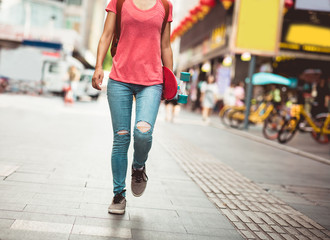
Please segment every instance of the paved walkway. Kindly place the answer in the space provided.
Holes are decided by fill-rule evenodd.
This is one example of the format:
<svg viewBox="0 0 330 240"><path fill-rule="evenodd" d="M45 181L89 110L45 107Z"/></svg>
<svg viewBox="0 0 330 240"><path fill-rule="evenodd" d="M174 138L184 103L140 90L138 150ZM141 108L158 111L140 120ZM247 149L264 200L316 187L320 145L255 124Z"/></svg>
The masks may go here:
<svg viewBox="0 0 330 240"><path fill-rule="evenodd" d="M17 96L0 95L0 240L23 239L81 239L88 240L123 239L225 239L329 239L330 233L324 227L292 208L251 181L197 146L182 139L178 133L173 132L167 123L159 121L153 147L148 162L148 173L149 179L147 191L141 198L134 198L128 189L128 205L126 215L120 216L107 214L107 208L112 198L110 169L111 131L107 106L102 104L87 103L83 105L65 106L56 99L45 99Z"/></svg>
<svg viewBox="0 0 330 240"><path fill-rule="evenodd" d="M328 239L330 232L318 223L297 211L281 200L270 194L262 188L226 165L218 161L211 155L194 145L190 145L187 141L171 133L164 145L171 152L173 157L179 161L181 165L192 179L200 186L210 199L220 210L235 226L244 238L251 239Z"/></svg>
<svg viewBox="0 0 330 240"><path fill-rule="evenodd" d="M148 163L148 173L149 179L147 191L141 198L133 198L128 187L128 201L127 214L120 216L107 214L107 208L112 198L112 189L110 169L111 133L107 106L79 105L65 107L55 99L42 99L19 96L0 96L0 226L0 240L57 239L84 240L127 239L189 239L243 239L234 227L184 171L170 154L159 142L155 141Z"/></svg>
<svg viewBox="0 0 330 240"><path fill-rule="evenodd" d="M307 132L305 133L298 131L293 138L289 142L285 144L281 144L276 140L269 140L264 137L262 132L263 124L254 125L250 124L248 131L234 129L229 127L225 127L222 123L218 115L213 115L211 124L214 126L227 129L227 130L235 133L242 136L247 137L255 141L262 142L290 152L298 154L302 156L306 156L313 159L318 161L330 163L330 151L329 144L322 144L318 143L312 138L311 134Z"/></svg>

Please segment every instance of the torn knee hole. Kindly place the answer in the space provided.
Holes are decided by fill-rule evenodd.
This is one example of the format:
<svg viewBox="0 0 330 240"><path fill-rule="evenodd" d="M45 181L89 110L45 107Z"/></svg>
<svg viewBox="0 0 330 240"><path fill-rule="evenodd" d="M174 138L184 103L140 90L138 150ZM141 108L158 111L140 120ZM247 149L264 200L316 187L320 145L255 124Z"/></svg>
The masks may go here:
<svg viewBox="0 0 330 240"><path fill-rule="evenodd" d="M117 134L120 135L124 135L128 134L128 131L126 130L120 130L122 131L118 131Z"/></svg>
<svg viewBox="0 0 330 240"><path fill-rule="evenodd" d="M136 126L137 128L138 129L142 132L144 133L149 131L151 128L150 124L146 122L138 122Z"/></svg>

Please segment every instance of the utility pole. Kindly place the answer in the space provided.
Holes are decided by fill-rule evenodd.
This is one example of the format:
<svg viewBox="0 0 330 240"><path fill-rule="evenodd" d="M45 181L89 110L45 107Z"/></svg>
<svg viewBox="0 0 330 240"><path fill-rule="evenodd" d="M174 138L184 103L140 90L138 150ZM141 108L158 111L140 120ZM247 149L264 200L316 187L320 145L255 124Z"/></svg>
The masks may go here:
<svg viewBox="0 0 330 240"><path fill-rule="evenodd" d="M250 64L249 66L248 79L246 91L247 91L245 101L246 111L245 109L244 125L244 129L248 131L249 119L251 104L253 88L253 84L252 80L255 69L256 61L256 56L252 54Z"/></svg>

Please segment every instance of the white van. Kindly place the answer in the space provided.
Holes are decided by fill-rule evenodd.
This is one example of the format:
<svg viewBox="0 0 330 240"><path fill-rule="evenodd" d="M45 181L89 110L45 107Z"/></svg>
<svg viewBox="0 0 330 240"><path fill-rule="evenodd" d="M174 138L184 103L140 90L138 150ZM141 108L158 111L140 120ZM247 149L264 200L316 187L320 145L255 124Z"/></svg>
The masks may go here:
<svg viewBox="0 0 330 240"><path fill-rule="evenodd" d="M76 91L78 91L74 94L77 96L78 100L84 98L82 97L88 96L92 98L93 100L97 100L99 96L100 92L92 87L92 79L94 72L94 70L89 69L85 69L81 74L80 78Z"/></svg>
<svg viewBox="0 0 330 240"><path fill-rule="evenodd" d="M44 89L49 92L54 93L63 93L65 87L69 85L69 76L68 71L70 66L75 66L78 70L80 73L84 71L84 67L81 62L80 62L72 57L67 57L65 60L61 61L45 61L43 67L43 79Z"/></svg>
<svg viewBox="0 0 330 240"><path fill-rule="evenodd" d="M87 96L92 98L93 100L97 100L101 93L101 91L97 90L92 87L92 79L94 72L94 70L89 69L85 69L82 73L77 88L77 92L75 93L78 99L82 99ZM104 71L104 76L103 81L101 87L103 91L106 88L108 79L109 77L109 73L108 71Z"/></svg>

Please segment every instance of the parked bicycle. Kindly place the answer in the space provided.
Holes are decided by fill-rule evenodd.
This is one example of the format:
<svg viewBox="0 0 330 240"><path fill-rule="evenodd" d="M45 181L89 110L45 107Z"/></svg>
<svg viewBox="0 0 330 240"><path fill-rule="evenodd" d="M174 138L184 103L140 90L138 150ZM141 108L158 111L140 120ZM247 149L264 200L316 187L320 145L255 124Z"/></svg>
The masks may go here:
<svg viewBox="0 0 330 240"><path fill-rule="evenodd" d="M312 137L319 143L325 144L329 142L330 134L330 113L323 113L316 116L314 121L305 110L303 105L297 105L291 108L291 117L285 121L278 134L278 138L277 138L280 143L286 143L292 139L296 133L300 128L300 124L305 120L312 129L311 132Z"/></svg>
<svg viewBox="0 0 330 240"><path fill-rule="evenodd" d="M275 107L271 104L272 103L262 102L255 111L250 112L249 121L250 123L255 124L261 123L273 112L274 108ZM229 115L230 126L234 127L235 128L242 128L244 122L245 114L245 110L233 110Z"/></svg>
<svg viewBox="0 0 330 240"><path fill-rule="evenodd" d="M245 106L233 106L225 105L221 110L219 113L219 118L220 116L221 121L224 125L228 127L230 126L229 117L228 117L232 111L239 110L243 110L243 111L245 110Z"/></svg>
<svg viewBox="0 0 330 240"><path fill-rule="evenodd" d="M280 130L285 121L285 110L281 108L279 109L274 109L265 120L264 122L262 131L265 138L268 139L273 140L277 139L279 130Z"/></svg>

